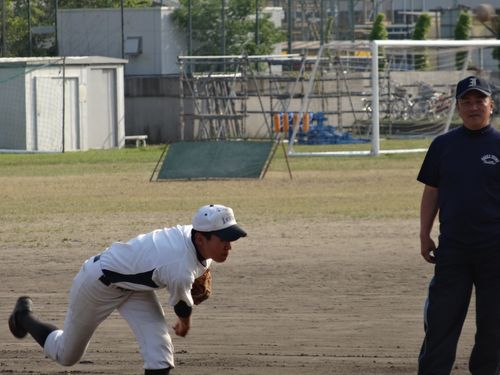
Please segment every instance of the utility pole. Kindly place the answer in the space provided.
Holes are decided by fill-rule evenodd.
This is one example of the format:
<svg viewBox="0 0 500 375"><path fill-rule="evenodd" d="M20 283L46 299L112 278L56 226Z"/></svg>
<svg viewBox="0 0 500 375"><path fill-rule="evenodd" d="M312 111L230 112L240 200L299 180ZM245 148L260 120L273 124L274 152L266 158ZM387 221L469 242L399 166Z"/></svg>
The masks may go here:
<svg viewBox="0 0 500 375"><path fill-rule="evenodd" d="M32 35L31 16L31 11L30 0L27 0L28 14L28 26L29 50L29 55L31 58L32 54Z"/></svg>
<svg viewBox="0 0 500 375"><path fill-rule="evenodd" d="M224 56L226 54L225 49L225 43L226 45L225 36L225 0L221 0L221 54Z"/></svg>
<svg viewBox="0 0 500 375"><path fill-rule="evenodd" d="M319 13L320 20L319 18L320 26L320 45L323 45L325 41L324 34L325 25L324 24L324 12L325 14L324 0L320 0L320 15Z"/></svg>
<svg viewBox="0 0 500 375"><path fill-rule="evenodd" d="M58 11L58 0L54 0L54 10L55 14L54 18L55 20L54 24L55 42L55 55L57 56L59 55L58 40L58 23L57 19Z"/></svg>
<svg viewBox="0 0 500 375"><path fill-rule="evenodd" d="M188 0L188 56L192 56L192 0Z"/></svg>
<svg viewBox="0 0 500 375"><path fill-rule="evenodd" d="M123 60L125 57L125 50L124 45L125 41L124 36L124 0L120 0L121 14L121 56Z"/></svg>
<svg viewBox="0 0 500 375"><path fill-rule="evenodd" d="M259 26L259 0L256 0L256 24L255 29L256 27L255 34L255 39L256 47L258 48L259 43L260 45Z"/></svg>
<svg viewBox="0 0 500 375"><path fill-rule="evenodd" d="M5 1L7 0L2 0L2 57L5 57L6 55L6 38L7 40L6 33L6 8Z"/></svg>
<svg viewBox="0 0 500 375"><path fill-rule="evenodd" d="M354 6L354 2L353 0L349 0L349 23L351 28L350 33L350 40L354 42L355 38L355 25Z"/></svg>
<svg viewBox="0 0 500 375"><path fill-rule="evenodd" d="M288 0L287 18L288 34L288 54L291 54L292 52L292 21L291 17L292 13L292 0Z"/></svg>

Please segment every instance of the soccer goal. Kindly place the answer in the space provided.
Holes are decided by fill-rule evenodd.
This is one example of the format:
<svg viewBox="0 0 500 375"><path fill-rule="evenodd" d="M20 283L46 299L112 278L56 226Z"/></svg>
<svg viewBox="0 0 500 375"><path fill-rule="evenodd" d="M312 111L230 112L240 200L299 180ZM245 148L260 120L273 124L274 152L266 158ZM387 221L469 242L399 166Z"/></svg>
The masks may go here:
<svg viewBox="0 0 500 375"><path fill-rule="evenodd" d="M492 55L494 48L500 48L500 40L489 39L465 41L443 40L414 41L410 40L388 40L345 42L336 41L322 45L319 49L314 63L310 69L309 76L300 110L294 118L287 152L291 156L335 156L378 155L382 153L401 153L426 151L422 148L386 149L381 148L381 139L431 139L461 124L455 110L454 92L457 81L469 75L480 75L490 80L495 87L499 87L498 62ZM305 114L319 112L322 116L322 126L326 123L337 131L350 133L353 139L364 139L368 141L364 148L354 142L352 149L344 147L342 151L316 152L299 152L293 147L299 144L308 144L308 134L303 131L302 120ZM310 123L307 128L313 129L316 124Z"/></svg>

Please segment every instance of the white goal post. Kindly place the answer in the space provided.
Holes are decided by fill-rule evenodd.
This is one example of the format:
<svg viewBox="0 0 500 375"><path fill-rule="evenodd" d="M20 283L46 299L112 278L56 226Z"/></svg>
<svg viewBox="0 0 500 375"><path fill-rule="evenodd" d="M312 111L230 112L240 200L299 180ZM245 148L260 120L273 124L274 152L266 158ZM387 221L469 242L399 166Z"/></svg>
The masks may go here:
<svg viewBox="0 0 500 375"><path fill-rule="evenodd" d="M332 55L332 50L336 53L348 51L364 51L365 58L371 59L371 83L370 92L367 96L371 95L371 101L369 106L370 122L370 150L335 151L327 152L301 152L294 150L300 128L300 123L293 123L293 131L289 141L287 153L291 156L350 156L369 155L374 156L387 153L398 153L421 152L427 149L415 149L381 150L380 146L381 110L381 106L380 73L384 69L380 65L382 56L386 50L411 50L414 55L421 56L431 50L435 53L442 53L446 50L453 55L453 64L455 64L455 56L460 53L465 56L461 69L450 65L447 69L455 71L453 75L447 75L449 86L456 85L457 79L464 78L470 74L469 65L472 50L492 49L500 46L500 40L494 39L479 39L475 40L425 40L421 41L411 40L385 40L346 42L335 41L322 45L319 49L315 64L312 68L298 118L302 118L303 114L309 112L310 99L316 83L318 73L321 69L321 61ZM439 130L434 130L433 137L449 129L454 110L455 101L453 91L448 97L448 104L447 111L441 123ZM414 70L413 72L417 77L419 73ZM488 72L480 72L491 74L492 70ZM402 116L408 116L406 111ZM406 118L406 123L410 121Z"/></svg>

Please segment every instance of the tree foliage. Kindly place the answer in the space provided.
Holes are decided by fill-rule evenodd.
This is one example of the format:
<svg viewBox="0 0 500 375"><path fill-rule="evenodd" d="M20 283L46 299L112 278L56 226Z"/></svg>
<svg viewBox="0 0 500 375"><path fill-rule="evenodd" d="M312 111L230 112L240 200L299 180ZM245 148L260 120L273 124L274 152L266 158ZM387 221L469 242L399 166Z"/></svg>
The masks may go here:
<svg viewBox="0 0 500 375"><path fill-rule="evenodd" d="M464 11L463 10L460 14L456 25L454 31L455 40L468 40L470 37L471 32L472 28L472 17L468 12Z"/></svg>
<svg viewBox="0 0 500 375"><path fill-rule="evenodd" d="M416 23L414 32L412 36L413 41L414 40L427 40L432 20L430 15L426 13L423 13L418 16Z"/></svg>
<svg viewBox="0 0 500 375"><path fill-rule="evenodd" d="M414 32L412 36L412 40L427 40L432 21L431 16L426 13L421 13L417 19ZM416 54L414 57L414 64L416 70L424 70L428 69L429 65L428 57L426 53L424 47L424 53L420 54Z"/></svg>
<svg viewBox="0 0 500 375"><path fill-rule="evenodd" d="M384 40L388 39L388 33L385 24L385 16L383 13L379 13L376 17L373 24L371 31L369 35L369 40ZM386 60L384 52L382 48L379 53L379 70L382 71L385 69L386 64Z"/></svg>
<svg viewBox="0 0 500 375"><path fill-rule="evenodd" d="M469 40L472 28L472 16L468 12L462 11L459 16L454 32L455 40ZM467 58L468 54L467 52L458 52L455 56L455 64L457 69L459 70L463 68Z"/></svg>
<svg viewBox="0 0 500 375"><path fill-rule="evenodd" d="M72 8L116 8L121 7L121 0L87 0L83 1L79 0L58 0L59 6L61 8L71 9ZM124 7L130 8L147 7L151 7L151 0L124 0L123 3Z"/></svg>
<svg viewBox="0 0 500 375"><path fill-rule="evenodd" d="M54 25L55 15L55 2L44 0L32 0L29 2L30 6L28 9L28 1L4 0L5 17L1 17L6 20L5 29L7 34L1 37L7 49L1 54L6 57L38 55L38 56L49 55L55 53L55 46L42 48L37 41L45 37L32 35L32 40L30 44L29 34L30 36L29 26L31 22L32 29L36 26L41 26Z"/></svg>
<svg viewBox="0 0 500 375"><path fill-rule="evenodd" d="M369 35L369 40L384 40L388 39L388 33L385 24L385 16L383 13L379 13L376 17Z"/></svg>
<svg viewBox="0 0 500 375"><path fill-rule="evenodd" d="M193 42L193 54L206 55L236 54L246 53L250 55L261 54L268 54L272 52L275 44L285 39L283 32L272 23L269 15L262 12L262 5L259 5L258 44L256 40L256 34L257 26L255 14L256 0L191 0L191 20L192 30L191 35ZM180 7L174 11L173 16L178 25L189 33L189 0L180 0ZM222 13L221 4L225 3L224 13Z"/></svg>

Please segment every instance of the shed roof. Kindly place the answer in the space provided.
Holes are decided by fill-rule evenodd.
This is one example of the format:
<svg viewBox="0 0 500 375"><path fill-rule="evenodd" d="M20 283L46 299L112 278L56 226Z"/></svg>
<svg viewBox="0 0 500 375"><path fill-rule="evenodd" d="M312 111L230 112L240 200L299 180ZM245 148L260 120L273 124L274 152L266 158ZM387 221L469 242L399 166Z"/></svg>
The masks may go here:
<svg viewBox="0 0 500 375"><path fill-rule="evenodd" d="M53 65L125 65L129 60L124 59L102 56L57 56L55 57L24 57L4 58L0 58L0 65L8 65L12 64L29 66L30 65L50 64Z"/></svg>

